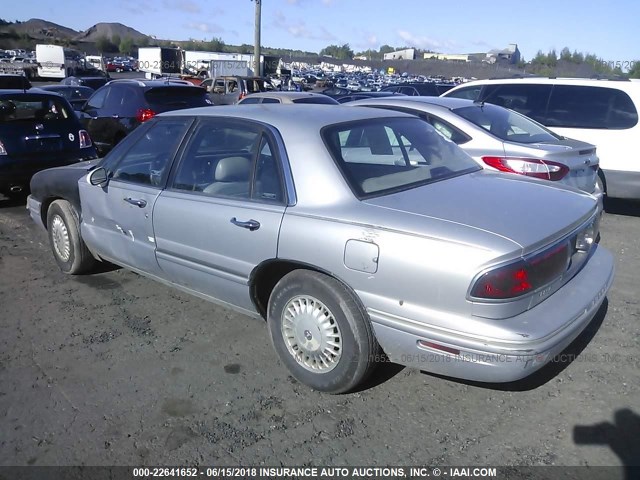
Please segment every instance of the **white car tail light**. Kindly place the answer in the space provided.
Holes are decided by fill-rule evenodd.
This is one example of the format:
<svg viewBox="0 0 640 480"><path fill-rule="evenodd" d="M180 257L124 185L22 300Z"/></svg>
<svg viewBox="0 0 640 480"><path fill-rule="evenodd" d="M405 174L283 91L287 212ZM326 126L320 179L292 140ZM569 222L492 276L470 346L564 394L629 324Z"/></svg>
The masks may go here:
<svg viewBox="0 0 640 480"><path fill-rule="evenodd" d="M483 156L482 159L486 164L500 171L519 174L523 175L547 180L556 181L561 179L569 172L569 168L565 165L555 162L529 158Z"/></svg>

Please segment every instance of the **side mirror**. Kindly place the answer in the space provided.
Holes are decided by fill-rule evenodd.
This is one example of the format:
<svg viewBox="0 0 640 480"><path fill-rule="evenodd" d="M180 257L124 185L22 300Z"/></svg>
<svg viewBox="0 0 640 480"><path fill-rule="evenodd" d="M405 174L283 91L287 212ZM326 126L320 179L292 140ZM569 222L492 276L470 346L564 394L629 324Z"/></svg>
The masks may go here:
<svg viewBox="0 0 640 480"><path fill-rule="evenodd" d="M102 167L98 167L89 174L88 180L91 185L105 187L108 182L108 175L106 170Z"/></svg>

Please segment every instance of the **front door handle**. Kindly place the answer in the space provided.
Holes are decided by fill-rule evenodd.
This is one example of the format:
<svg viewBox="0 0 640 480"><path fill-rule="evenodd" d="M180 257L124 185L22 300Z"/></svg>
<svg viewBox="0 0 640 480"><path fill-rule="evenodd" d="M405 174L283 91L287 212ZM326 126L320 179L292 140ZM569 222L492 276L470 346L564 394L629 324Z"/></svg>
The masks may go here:
<svg viewBox="0 0 640 480"><path fill-rule="evenodd" d="M254 231L261 227L259 222L252 219L247 221L239 221L234 217L230 219L231 223L237 226L249 229L250 231Z"/></svg>
<svg viewBox="0 0 640 480"><path fill-rule="evenodd" d="M125 201L140 208L142 208L146 207L147 203L145 200L141 199L135 199L128 197L129 198L124 198Z"/></svg>

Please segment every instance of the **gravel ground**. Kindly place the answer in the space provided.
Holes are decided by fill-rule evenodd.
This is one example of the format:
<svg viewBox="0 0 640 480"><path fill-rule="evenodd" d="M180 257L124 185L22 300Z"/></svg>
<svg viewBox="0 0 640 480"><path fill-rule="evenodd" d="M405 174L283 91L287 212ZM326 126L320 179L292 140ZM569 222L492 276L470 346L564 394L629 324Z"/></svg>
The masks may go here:
<svg viewBox="0 0 640 480"><path fill-rule="evenodd" d="M317 393L296 382L287 372L272 349L264 323L189 296L119 268L84 277L67 277L57 269L44 234L30 220L21 202L0 201L0 465L527 465L640 465L640 297L640 209L638 204L610 204L602 222L602 244L616 254L617 280L596 319L566 353L575 360L554 363L525 381L504 385L475 384L440 377L389 364L383 365L369 384L358 393L336 396Z"/></svg>

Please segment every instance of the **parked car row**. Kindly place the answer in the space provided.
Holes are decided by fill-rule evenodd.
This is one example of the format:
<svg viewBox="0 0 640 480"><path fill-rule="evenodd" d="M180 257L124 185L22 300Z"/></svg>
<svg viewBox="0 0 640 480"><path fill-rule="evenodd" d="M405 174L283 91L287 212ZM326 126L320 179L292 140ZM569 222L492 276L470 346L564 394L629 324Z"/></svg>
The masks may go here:
<svg viewBox="0 0 640 480"><path fill-rule="evenodd" d="M636 160L640 130L638 119L640 108L640 82L580 79L523 78L521 79L483 80L461 85L445 93L447 97L463 98L482 103L493 103L521 113L544 125L560 136L581 140L596 145L600 162L599 178L600 188L610 197L640 200L640 163Z"/></svg>

